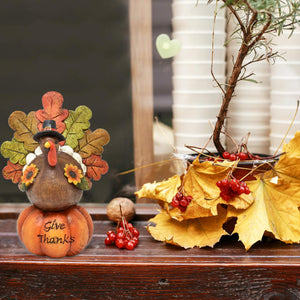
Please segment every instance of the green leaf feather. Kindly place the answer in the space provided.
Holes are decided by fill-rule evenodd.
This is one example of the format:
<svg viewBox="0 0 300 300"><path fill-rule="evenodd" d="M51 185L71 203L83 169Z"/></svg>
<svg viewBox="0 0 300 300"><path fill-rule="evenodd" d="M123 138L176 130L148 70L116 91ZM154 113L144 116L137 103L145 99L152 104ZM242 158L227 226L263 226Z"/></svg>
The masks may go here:
<svg viewBox="0 0 300 300"><path fill-rule="evenodd" d="M68 145L74 149L78 146L78 140L82 138L84 135L84 131L88 129L90 127L90 123L89 120L91 119L92 115L92 111L87 107L83 105L82 106L78 106L75 111L69 111L69 117L64 121L66 125L66 128L63 134L66 139L66 145Z"/></svg>
<svg viewBox="0 0 300 300"><path fill-rule="evenodd" d="M76 185L76 187L82 190L89 190L91 188L91 184L89 182L86 177L82 177L84 178L81 178L81 182Z"/></svg>
<svg viewBox="0 0 300 300"><path fill-rule="evenodd" d="M25 149L24 145L25 144L14 139L11 140L13 141L6 141L2 143L1 148L1 153L5 158L9 158L12 163L14 164L18 163L22 165L26 165L26 156L29 152Z"/></svg>

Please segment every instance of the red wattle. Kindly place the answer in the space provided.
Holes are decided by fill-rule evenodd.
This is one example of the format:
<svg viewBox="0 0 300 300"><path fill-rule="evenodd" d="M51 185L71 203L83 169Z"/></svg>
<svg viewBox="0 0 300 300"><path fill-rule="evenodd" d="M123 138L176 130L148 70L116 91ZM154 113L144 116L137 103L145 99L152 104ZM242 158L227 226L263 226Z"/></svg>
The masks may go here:
<svg viewBox="0 0 300 300"><path fill-rule="evenodd" d="M55 145L52 141L48 141L50 144L50 148L48 154L48 164L53 167L56 166L57 162L57 154Z"/></svg>

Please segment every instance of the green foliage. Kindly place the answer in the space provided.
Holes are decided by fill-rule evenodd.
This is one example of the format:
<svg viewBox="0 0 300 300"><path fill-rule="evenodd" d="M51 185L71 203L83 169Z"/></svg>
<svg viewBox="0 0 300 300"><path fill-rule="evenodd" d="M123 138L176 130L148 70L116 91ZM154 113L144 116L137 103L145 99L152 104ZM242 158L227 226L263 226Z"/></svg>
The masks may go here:
<svg viewBox="0 0 300 300"><path fill-rule="evenodd" d="M265 60L271 61L280 56L277 52L272 50L272 35L279 35L284 31L289 30L291 36L296 26L300 24L300 0L216 0L216 3L221 1L223 4L220 9L227 8L230 17L235 25L230 40L238 40L239 48L236 55L233 55L233 64L234 66L225 86L219 82L212 72L213 77L223 94L223 99L213 133L213 141L216 148L219 153L223 153L225 150L220 140L220 136L227 114L231 100L238 82L242 80L253 81L253 79L249 79L254 73L246 74L247 68L250 64ZM215 18L217 18L217 12L215 12ZM211 0L207 3L213 2Z"/></svg>
<svg viewBox="0 0 300 300"><path fill-rule="evenodd" d="M89 129L90 125L89 119L90 120L92 116L92 111L87 107L83 105L82 106L78 106L75 111L69 111L69 115L67 119L65 120L66 128L63 134L66 139L66 145L68 145L74 149L78 146L78 140L82 138L85 134L85 130Z"/></svg>
<svg viewBox="0 0 300 300"><path fill-rule="evenodd" d="M81 182L76 185L76 187L82 190L89 190L91 188L91 184L87 178L86 177L82 177L84 178L81 178Z"/></svg>
<svg viewBox="0 0 300 300"><path fill-rule="evenodd" d="M265 33L280 34L285 30L290 30L292 32L300 21L300 1L296 0L241 0L237 1L227 0L228 1L223 0L224 4L223 7L228 7L235 17L240 21L237 27L238 30L242 30L251 31L254 40L264 27L267 26Z"/></svg>
<svg viewBox="0 0 300 300"><path fill-rule="evenodd" d="M21 165L25 165L26 163L26 156L29 152L25 149L24 145L25 144L14 139L11 140L13 141L6 141L2 143L1 148L1 153L3 157L8 158L9 158L11 163L15 164L19 163Z"/></svg>

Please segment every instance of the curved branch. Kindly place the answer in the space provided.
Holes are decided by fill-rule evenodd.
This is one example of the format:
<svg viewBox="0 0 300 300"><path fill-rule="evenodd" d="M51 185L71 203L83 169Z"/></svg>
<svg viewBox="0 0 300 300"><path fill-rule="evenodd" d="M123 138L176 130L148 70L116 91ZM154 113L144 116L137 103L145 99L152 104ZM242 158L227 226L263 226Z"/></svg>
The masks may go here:
<svg viewBox="0 0 300 300"><path fill-rule="evenodd" d="M262 29L257 35L255 39L253 40L249 46L250 49L259 41L268 29L270 26L272 21L272 17L270 13L266 14L268 15L268 19L269 19L267 23L266 23Z"/></svg>
<svg viewBox="0 0 300 300"><path fill-rule="evenodd" d="M227 4L226 7L228 7L230 11L234 16L238 22L241 29L245 37L246 33L246 29L240 17L237 12L232 6ZM226 0L224 0L223 1L226 5Z"/></svg>

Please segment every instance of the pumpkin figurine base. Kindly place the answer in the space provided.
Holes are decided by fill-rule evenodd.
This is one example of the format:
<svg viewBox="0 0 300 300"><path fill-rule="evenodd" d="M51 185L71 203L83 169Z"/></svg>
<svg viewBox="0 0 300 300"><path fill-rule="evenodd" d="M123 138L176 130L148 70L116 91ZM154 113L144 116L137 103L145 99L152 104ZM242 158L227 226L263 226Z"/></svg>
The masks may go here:
<svg viewBox="0 0 300 300"><path fill-rule="evenodd" d="M44 211L32 205L21 212L17 221L17 230L21 241L30 252L37 255L45 255L54 258L61 258L67 256L72 256L80 253L88 244L91 239L93 232L93 223L90 215L82 206L75 205L63 211L58 211L54 212Z"/></svg>

